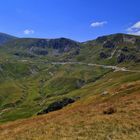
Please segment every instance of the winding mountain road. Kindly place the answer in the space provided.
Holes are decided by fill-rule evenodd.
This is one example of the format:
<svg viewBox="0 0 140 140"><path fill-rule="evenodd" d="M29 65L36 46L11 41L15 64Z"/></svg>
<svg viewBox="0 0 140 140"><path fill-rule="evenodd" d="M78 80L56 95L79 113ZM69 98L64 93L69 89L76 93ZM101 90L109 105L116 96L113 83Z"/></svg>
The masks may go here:
<svg viewBox="0 0 140 140"><path fill-rule="evenodd" d="M70 64L83 65L91 66L100 67L107 69L111 69L117 71L129 72L133 72L140 73L140 71L138 70L130 70L124 67L112 66L106 65L96 64L90 63L76 62L53 62L50 64L57 65L63 65Z"/></svg>

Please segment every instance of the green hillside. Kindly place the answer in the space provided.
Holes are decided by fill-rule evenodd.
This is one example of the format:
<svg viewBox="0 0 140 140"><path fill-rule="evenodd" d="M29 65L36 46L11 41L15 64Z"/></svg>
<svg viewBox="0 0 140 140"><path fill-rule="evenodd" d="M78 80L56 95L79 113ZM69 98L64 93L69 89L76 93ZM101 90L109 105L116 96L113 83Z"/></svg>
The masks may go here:
<svg viewBox="0 0 140 140"><path fill-rule="evenodd" d="M97 39L85 42L77 42L66 38L50 39L18 38L2 41L0 49L0 131L0 139L7 140L23 140L66 139L99 139L103 140L106 139L139 140L140 138L139 120L140 108L139 94L140 90L140 37L123 34L114 34L97 38ZM0 36L0 40L4 40L2 36Z"/></svg>
<svg viewBox="0 0 140 140"><path fill-rule="evenodd" d="M129 35L123 34L116 34L112 35L100 37L95 40L85 42L81 43L68 39L64 38L52 39L41 39L27 38L23 38L12 40L8 42L1 46L0 51L7 54L10 58L11 59L33 59L33 61L36 59L40 59L48 61L72 61L85 62L102 64L106 64L117 65L117 64L130 62L139 63L140 61L140 57L139 53L140 49L140 37L138 36Z"/></svg>
<svg viewBox="0 0 140 140"><path fill-rule="evenodd" d="M82 88L71 91L65 96L70 97L81 97L76 102L68 106L61 110L50 113L46 115L37 116L35 115L29 119L21 120L4 124L0 126L0 135L2 139L7 140L31 140L29 139L38 140L51 139L55 140L60 139L68 139L70 140L83 139L87 140L92 139L102 140L107 139L118 140L116 139L127 140L140 140L140 125L139 121L140 107L140 93L139 95L140 87L140 73L124 72L112 72L105 74L102 78L97 80L96 82L92 82L82 87ZM58 96L54 99L58 101Z"/></svg>
<svg viewBox="0 0 140 140"><path fill-rule="evenodd" d="M78 61L83 61L92 63L110 64L115 65L123 63L131 62L138 63L140 62L140 54L139 56L140 50L140 37L138 36L129 35L123 34L115 34L113 35L112 35L100 37L95 40L90 41L86 42L83 43L83 46L81 50L79 55L76 57Z"/></svg>

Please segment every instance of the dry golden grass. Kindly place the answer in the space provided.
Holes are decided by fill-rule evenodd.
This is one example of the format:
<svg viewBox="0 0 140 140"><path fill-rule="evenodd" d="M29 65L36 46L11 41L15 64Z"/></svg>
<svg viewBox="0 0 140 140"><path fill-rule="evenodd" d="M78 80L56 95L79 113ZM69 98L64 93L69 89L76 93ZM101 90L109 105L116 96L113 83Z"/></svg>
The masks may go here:
<svg viewBox="0 0 140 140"><path fill-rule="evenodd" d="M5 124L0 126L0 140L140 140L140 85L140 81L133 82L129 82L119 85L121 86L112 87L108 89L108 95L95 94L88 96L69 106L59 111L53 112L46 115L35 117L29 119L12 122ZM104 114L103 111L111 107L116 108L116 112L110 114Z"/></svg>

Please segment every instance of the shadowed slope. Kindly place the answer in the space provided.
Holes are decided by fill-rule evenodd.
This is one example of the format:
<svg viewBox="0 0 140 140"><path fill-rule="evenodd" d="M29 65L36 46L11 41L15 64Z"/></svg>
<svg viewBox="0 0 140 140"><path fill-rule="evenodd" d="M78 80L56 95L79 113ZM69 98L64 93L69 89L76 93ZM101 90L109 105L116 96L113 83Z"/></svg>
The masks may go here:
<svg viewBox="0 0 140 140"><path fill-rule="evenodd" d="M15 37L4 33L0 33L0 45L4 45L3 44L15 39L17 38Z"/></svg>

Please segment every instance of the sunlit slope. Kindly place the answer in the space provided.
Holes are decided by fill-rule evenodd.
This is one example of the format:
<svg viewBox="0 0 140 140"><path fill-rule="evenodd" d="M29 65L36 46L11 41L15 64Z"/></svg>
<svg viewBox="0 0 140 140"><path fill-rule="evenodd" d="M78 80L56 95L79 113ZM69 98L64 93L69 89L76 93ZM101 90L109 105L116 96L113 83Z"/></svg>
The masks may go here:
<svg viewBox="0 0 140 140"><path fill-rule="evenodd" d="M98 79L102 77L107 73L113 71L110 69L105 69L101 68L82 65L66 64L68 65L62 66L42 63L22 62L16 61L14 62L8 62L1 64L1 77L0 90L0 108L1 112L0 117L0 122L12 121L17 119L29 117L35 115L39 112L45 108L50 104L65 97L70 97L74 99L81 96L77 94L72 95L68 93L81 88L85 85Z"/></svg>
<svg viewBox="0 0 140 140"><path fill-rule="evenodd" d="M3 125L1 125L0 130L0 135L2 139L10 140L13 139L19 140L34 139L42 140L47 139L85 139L95 139L99 140L110 139L115 140L119 139L124 140L140 140L140 125L139 121L140 107L140 77L139 73L121 72L114 72L106 74L103 78L96 81L87 85L82 88L68 93L70 95L77 95L81 97L81 99L73 104L68 106L61 110L41 116L19 121L13 122Z"/></svg>
<svg viewBox="0 0 140 140"><path fill-rule="evenodd" d="M140 37L138 36L129 35L123 34L114 34L112 35L99 37L95 40L88 41L83 43L83 46L80 51L79 55L76 56L76 60L81 61L83 61L93 63L108 64L115 65L119 65L121 64L126 65L126 63L139 63L140 61Z"/></svg>

